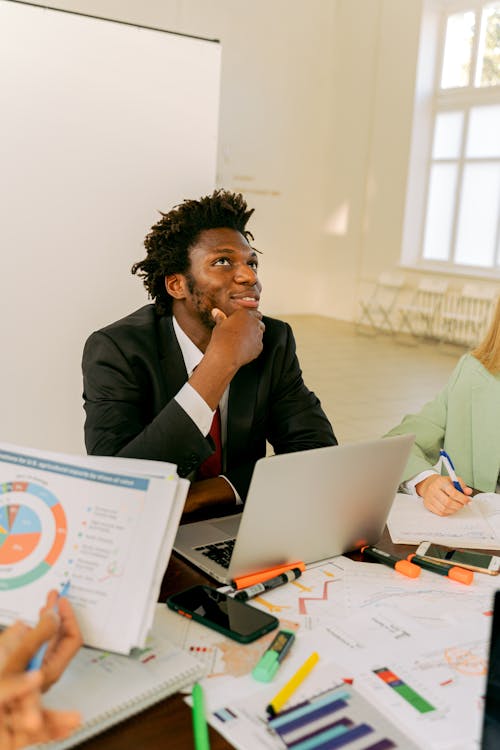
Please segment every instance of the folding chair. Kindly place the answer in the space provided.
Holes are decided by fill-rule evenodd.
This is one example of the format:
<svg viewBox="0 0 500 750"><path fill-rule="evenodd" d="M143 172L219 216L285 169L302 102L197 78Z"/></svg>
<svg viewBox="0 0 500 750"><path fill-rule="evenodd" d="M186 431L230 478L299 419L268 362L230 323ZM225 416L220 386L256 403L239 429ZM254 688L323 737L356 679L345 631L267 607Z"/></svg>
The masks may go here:
<svg viewBox="0 0 500 750"><path fill-rule="evenodd" d="M414 337L422 336L427 337L434 337L436 332L436 324L448 286L448 281L431 278L424 278L419 283L410 302L402 305L398 305L397 311L399 315L398 333L407 333Z"/></svg>
<svg viewBox="0 0 500 750"><path fill-rule="evenodd" d="M379 331L395 333L391 319L391 315L395 306L399 294L404 285L405 279L403 274L395 272L386 271L380 274L371 295L365 300L360 300L361 312L356 324L356 328L358 332L364 332L363 326L367 326L372 328L374 332Z"/></svg>
<svg viewBox="0 0 500 750"><path fill-rule="evenodd" d="M454 297L451 308L443 311L441 315L442 332L440 340L471 346L477 345L484 334L490 320L490 316L499 291L497 287L482 285L474 283L466 283L459 294Z"/></svg>

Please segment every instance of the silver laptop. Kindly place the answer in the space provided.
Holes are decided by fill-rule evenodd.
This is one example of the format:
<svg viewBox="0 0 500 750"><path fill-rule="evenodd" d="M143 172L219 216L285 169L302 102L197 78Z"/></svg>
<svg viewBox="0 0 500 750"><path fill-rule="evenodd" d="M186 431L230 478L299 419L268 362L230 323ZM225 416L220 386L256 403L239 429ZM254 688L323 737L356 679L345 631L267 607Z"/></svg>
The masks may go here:
<svg viewBox="0 0 500 750"><path fill-rule="evenodd" d="M404 435L366 442L326 447L263 458L256 462L243 513L180 526L174 544L174 550L217 580L226 583L237 577L296 561L311 563L377 542L381 535L413 443L414 435Z"/></svg>

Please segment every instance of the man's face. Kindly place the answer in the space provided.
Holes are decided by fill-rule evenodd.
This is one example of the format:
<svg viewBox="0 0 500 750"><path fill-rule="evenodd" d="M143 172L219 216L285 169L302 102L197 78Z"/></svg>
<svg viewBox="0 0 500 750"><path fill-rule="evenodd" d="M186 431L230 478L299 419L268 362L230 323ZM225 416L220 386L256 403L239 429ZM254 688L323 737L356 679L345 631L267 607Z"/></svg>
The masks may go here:
<svg viewBox="0 0 500 750"><path fill-rule="evenodd" d="M252 249L243 235L231 228L203 230L189 252L190 270L184 275L183 300L184 312L193 323L198 322L210 329L215 325L211 312L213 308L219 308L227 317L242 307L251 310L258 310L261 289L261 285L257 277L257 253Z"/></svg>

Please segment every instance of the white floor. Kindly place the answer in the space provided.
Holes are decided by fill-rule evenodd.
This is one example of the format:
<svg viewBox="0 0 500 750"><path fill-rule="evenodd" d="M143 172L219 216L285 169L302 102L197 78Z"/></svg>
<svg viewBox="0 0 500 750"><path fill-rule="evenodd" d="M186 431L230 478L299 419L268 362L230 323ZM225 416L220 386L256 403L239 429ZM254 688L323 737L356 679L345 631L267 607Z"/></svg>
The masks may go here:
<svg viewBox="0 0 500 750"><path fill-rule="evenodd" d="M282 316L292 327L297 343L297 350L306 383L318 396L331 422L339 442L352 442L378 437L400 422L405 414L418 411L423 404L434 397L446 382L460 356L465 350L425 341L412 346L394 340L388 335L369 336L357 334L353 324L318 316Z"/></svg>

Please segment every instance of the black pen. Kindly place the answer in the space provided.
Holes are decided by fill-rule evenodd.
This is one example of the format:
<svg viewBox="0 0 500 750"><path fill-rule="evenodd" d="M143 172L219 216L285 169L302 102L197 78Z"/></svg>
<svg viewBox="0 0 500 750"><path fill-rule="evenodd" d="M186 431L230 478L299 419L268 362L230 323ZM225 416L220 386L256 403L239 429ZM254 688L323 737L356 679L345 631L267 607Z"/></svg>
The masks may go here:
<svg viewBox="0 0 500 750"><path fill-rule="evenodd" d="M294 580L301 576L301 571L298 567L292 569L272 578L249 587L238 591L233 598L243 601L245 601L267 591Z"/></svg>

